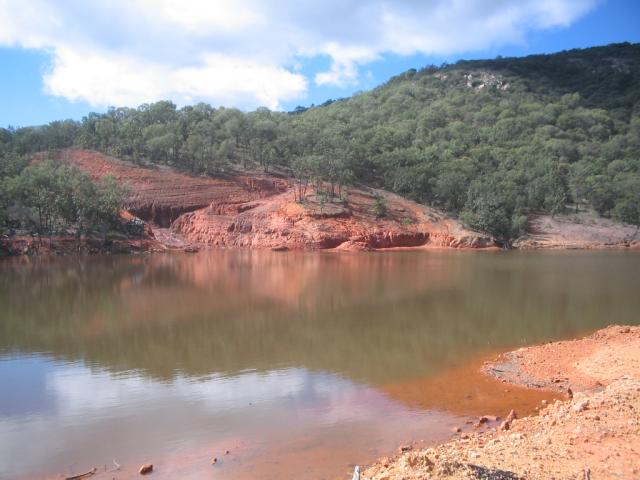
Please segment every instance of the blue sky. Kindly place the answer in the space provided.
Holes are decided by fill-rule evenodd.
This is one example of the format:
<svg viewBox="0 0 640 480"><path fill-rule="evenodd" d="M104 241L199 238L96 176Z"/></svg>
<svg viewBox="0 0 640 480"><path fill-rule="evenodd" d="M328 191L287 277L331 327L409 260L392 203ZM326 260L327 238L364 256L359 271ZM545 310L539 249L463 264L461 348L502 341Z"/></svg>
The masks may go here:
<svg viewBox="0 0 640 480"><path fill-rule="evenodd" d="M80 119L90 111L104 111L109 105L134 107L142 103L167 98L181 105L202 101L250 110L260 105L283 110L350 95L356 91L370 89L407 69L464 59L519 56L626 41L640 42L640 2L632 0L374 0L366 2L349 0L109 0L0 0L0 126L26 126L66 118Z"/></svg>

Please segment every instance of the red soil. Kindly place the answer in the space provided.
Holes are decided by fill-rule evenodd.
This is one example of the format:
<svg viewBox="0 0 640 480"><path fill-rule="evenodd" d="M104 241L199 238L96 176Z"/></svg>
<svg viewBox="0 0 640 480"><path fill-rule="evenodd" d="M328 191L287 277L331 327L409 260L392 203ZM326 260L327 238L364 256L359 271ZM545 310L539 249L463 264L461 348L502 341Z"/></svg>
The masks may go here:
<svg viewBox="0 0 640 480"><path fill-rule="evenodd" d="M382 459L364 471L361 478L366 480L461 479L575 479L640 479L640 327L612 326L583 339L529 347L501 356L496 363L486 365L484 370L506 382L540 388L552 388L566 393L569 398L565 401L543 402L538 415L510 421L507 425L476 433L462 433L459 439L427 450L405 452L392 459Z"/></svg>
<svg viewBox="0 0 640 480"><path fill-rule="evenodd" d="M129 188L128 209L135 215L160 227L169 227L174 220L184 213L207 207L214 203L219 214L236 212L239 205L284 191L287 187L287 182L280 178L261 175L247 176L239 175L227 178L216 178L208 176L193 176L180 173L166 167L141 167L94 151L70 149L56 152L54 159L71 162L95 178L111 175Z"/></svg>
<svg viewBox="0 0 640 480"><path fill-rule="evenodd" d="M402 247L435 247L478 248L495 247L493 239L464 228L456 221L435 210L386 192L361 187L347 189L344 200L324 202L314 195L308 195L303 203L295 202L293 181L279 176L259 173L254 174L240 173L223 177L193 176L164 167L141 167L92 151L70 149L57 152L54 158L73 163L96 178L111 174L129 187L128 210L157 227L170 228L157 236L159 240L170 239L172 246L179 245L179 237L186 243L209 247L295 250L318 249L365 250ZM383 198L387 212L384 218L375 218L374 205L376 194Z"/></svg>

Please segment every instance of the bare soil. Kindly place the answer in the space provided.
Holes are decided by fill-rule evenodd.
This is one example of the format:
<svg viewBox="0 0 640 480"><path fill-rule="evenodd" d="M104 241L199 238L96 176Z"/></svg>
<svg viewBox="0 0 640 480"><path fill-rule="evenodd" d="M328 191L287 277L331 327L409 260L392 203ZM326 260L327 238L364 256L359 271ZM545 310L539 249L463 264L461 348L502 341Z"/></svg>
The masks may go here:
<svg viewBox="0 0 640 480"><path fill-rule="evenodd" d="M464 432L454 441L426 450L408 450L391 459L385 457L365 470L361 478L381 480L406 479L640 479L640 327L612 326L579 340L559 342L525 348L503 355L483 368L485 372L507 382L539 389L551 389L563 392L567 398L547 405L543 401L538 415L509 421L483 432Z"/></svg>
<svg viewBox="0 0 640 480"><path fill-rule="evenodd" d="M163 229L156 238L168 248L193 251L203 248L230 248L288 250L356 250L446 248L498 249L498 245L490 236L469 230L458 221L433 208L427 207L388 192L360 186L342 189L340 197L330 197L308 185L303 202L296 201L296 182L285 175L251 171L230 171L218 176L193 175L164 166L153 165L141 166L90 150L66 149L49 154L59 161L72 163L96 178L111 175L129 188L127 209L133 214L150 223L153 229ZM598 217L595 212L585 212L569 215L533 215L529 221L529 233L515 241L514 246L519 249L594 249L613 248L640 249L640 233L637 228ZM383 215L376 205L380 200L385 206ZM45 157L43 153L35 156L34 161ZM329 191L329 184L320 188Z"/></svg>
<svg viewBox="0 0 640 480"><path fill-rule="evenodd" d="M592 249L623 248L640 249L640 233L636 227L615 222L609 219L599 217L594 211L584 211L579 213L552 216L548 215L535 215L530 217L528 227L529 233L515 241L514 246L520 249Z"/></svg>
<svg viewBox="0 0 640 480"><path fill-rule="evenodd" d="M308 186L303 203L296 201L296 182L284 176L261 172L229 172L221 176L192 175L166 167L137 165L88 150L69 149L55 152L54 157L57 161L72 163L96 178L111 175L129 188L127 207L130 212L151 224L154 230L161 229L155 237L169 248L231 248L293 250L335 249L340 250L371 250L387 248L496 248L492 237L465 229L458 221L440 212L390 193L365 187L350 187L341 191L341 197L328 195ZM384 215L379 215L374 205L379 198L385 205ZM329 191L330 186L326 184L322 188Z"/></svg>

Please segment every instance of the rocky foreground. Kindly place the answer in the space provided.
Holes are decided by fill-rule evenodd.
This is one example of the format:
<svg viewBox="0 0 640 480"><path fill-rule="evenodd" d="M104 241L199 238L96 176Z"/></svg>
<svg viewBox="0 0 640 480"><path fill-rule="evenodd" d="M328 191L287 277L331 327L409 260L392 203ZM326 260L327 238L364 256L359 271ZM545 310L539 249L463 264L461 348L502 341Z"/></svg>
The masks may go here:
<svg viewBox="0 0 640 480"><path fill-rule="evenodd" d="M564 392L568 399L547 405L542 404L538 415L518 420L515 411L497 427L481 433L463 433L455 441L421 451L408 450L391 459L385 457L364 471L360 478L369 480L422 479L640 479L640 327L622 327L612 326L583 339L529 347L502 356L495 362L485 365L484 371L505 381L534 388L547 388Z"/></svg>

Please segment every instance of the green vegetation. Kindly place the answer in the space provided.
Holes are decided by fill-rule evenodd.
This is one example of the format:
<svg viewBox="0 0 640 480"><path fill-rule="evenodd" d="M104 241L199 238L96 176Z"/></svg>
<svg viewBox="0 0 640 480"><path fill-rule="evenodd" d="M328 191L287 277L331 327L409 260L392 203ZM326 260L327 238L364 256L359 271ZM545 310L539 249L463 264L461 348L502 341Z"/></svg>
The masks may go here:
<svg viewBox="0 0 640 480"><path fill-rule="evenodd" d="M139 163L162 163L197 173L218 174L234 168L287 169L296 180L298 201L304 200L308 183L330 183L332 196L354 181L380 187L441 208L472 226L491 233L507 244L523 231L529 212L561 213L569 205L576 210L590 204L601 215L640 225L640 44L619 44L610 46L520 58L472 61L408 71L370 92L289 113L273 112L263 108L248 113L201 104L178 109L171 102L160 102L136 108L114 108L103 114L90 114L80 122L64 121L38 127L0 130L1 176L15 176L25 164L24 158L37 151L75 146L94 149ZM5 206L14 200L3 186L0 197Z"/></svg>
<svg viewBox="0 0 640 480"><path fill-rule="evenodd" d="M387 212L386 204L382 196L378 195L376 195L374 199L373 208L376 218L383 218L386 216Z"/></svg>
<svg viewBox="0 0 640 480"><path fill-rule="evenodd" d="M37 233L41 236L71 230L79 238L84 234L94 231L105 233L110 228L118 225L119 213L126 193L113 178L107 177L96 183L85 173L76 167L46 159L23 168L13 176L5 176L0 184L1 218L4 228L26 229Z"/></svg>

